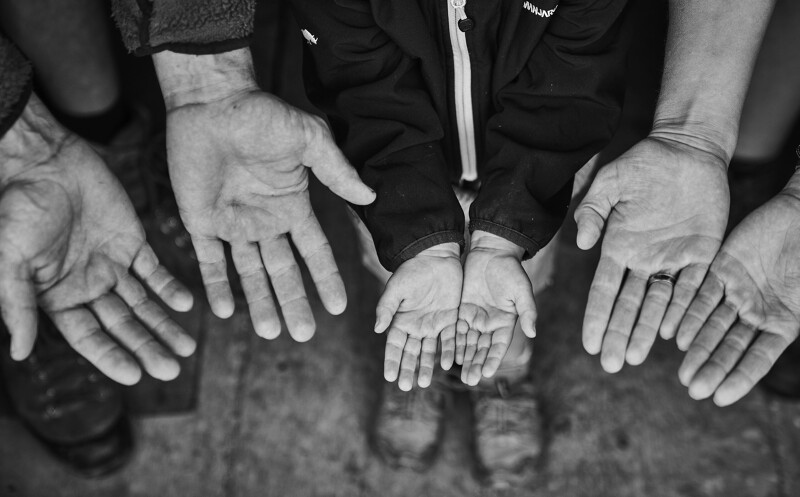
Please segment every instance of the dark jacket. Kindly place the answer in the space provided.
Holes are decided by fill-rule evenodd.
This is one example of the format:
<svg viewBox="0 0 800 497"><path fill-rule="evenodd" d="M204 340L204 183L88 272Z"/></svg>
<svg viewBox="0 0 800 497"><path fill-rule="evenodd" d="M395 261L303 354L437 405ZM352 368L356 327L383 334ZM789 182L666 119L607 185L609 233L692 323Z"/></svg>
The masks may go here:
<svg viewBox="0 0 800 497"><path fill-rule="evenodd" d="M113 0L113 15L122 35L123 41L128 49L137 55L146 55L165 50L181 53L196 54L220 53L248 46L252 34L256 0Z"/></svg>
<svg viewBox="0 0 800 497"><path fill-rule="evenodd" d="M374 204L357 210L373 236L381 263L391 271L424 249L440 243L463 240L464 217L451 187L457 183L479 186L479 193L470 210L470 230L483 230L503 237L524 248L529 258L549 242L562 223L568 209L574 173L610 141L620 115L623 93L624 51L618 41L625 0L468 0L463 11L453 7L460 0L291 0L307 42L306 83L311 100L328 115L339 144L367 184L378 192Z"/></svg>
<svg viewBox="0 0 800 497"><path fill-rule="evenodd" d="M32 70L31 65L15 46L0 31L0 139L10 129L25 107L32 89Z"/></svg>

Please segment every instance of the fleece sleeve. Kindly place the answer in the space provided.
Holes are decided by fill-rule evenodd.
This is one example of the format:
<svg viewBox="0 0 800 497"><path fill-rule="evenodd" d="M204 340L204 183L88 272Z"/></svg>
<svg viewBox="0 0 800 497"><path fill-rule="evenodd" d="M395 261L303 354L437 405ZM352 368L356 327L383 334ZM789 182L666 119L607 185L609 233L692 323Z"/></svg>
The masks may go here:
<svg viewBox="0 0 800 497"><path fill-rule="evenodd" d="M517 76L504 84L497 94L495 108L500 110L488 120L486 135L487 158L480 192L470 211L470 230L482 230L501 236L524 248L529 258L549 242L562 224L570 202L574 174L610 141L618 123L624 92L625 53L620 36L625 0L561 0L550 19L546 31ZM534 7L522 9L520 22L540 22L552 13Z"/></svg>
<svg viewBox="0 0 800 497"><path fill-rule="evenodd" d="M18 49L0 31L0 139L10 129L24 109L32 90L32 68L30 64Z"/></svg>
<svg viewBox="0 0 800 497"><path fill-rule="evenodd" d="M137 55L146 55L165 50L189 54L208 54L229 51L248 46L252 34L256 0L113 0L113 15L122 35L123 41L128 49Z"/></svg>
<svg viewBox="0 0 800 497"><path fill-rule="evenodd" d="M395 10L377 5L381 0L355 0L344 2L325 0L292 0L295 14L307 40L305 73L307 91L313 103L327 114L338 143L365 183L376 191L377 199L372 205L355 208L372 235L381 264L390 271L426 248L449 242L464 243L464 216L451 186L441 144L444 133L434 101L444 101L444 84L433 84L432 80L443 81L443 77L433 77L437 68L423 68L424 61L436 60L435 45L429 38L422 15L413 1L406 8ZM415 36L392 36L382 25L420 26ZM387 23L380 18L384 15L409 16L404 22ZM408 40L403 47L393 40Z"/></svg>

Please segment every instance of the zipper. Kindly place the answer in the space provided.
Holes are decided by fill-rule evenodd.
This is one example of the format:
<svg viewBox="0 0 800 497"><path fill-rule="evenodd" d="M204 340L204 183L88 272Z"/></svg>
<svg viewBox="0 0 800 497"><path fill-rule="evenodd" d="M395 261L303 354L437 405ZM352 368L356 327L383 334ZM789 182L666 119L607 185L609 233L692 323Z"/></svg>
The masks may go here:
<svg viewBox="0 0 800 497"><path fill-rule="evenodd" d="M465 32L470 30L474 25L473 21L467 17L465 10L466 0L448 0L448 25L454 63L454 86L457 128L462 167L461 182L477 181L477 157L476 152L471 80L471 65Z"/></svg>

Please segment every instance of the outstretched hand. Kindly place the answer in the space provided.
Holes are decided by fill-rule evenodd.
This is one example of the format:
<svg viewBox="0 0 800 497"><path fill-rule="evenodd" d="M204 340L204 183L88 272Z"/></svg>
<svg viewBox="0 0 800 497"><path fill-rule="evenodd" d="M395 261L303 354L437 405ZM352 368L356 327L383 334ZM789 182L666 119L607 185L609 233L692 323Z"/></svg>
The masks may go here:
<svg viewBox="0 0 800 497"><path fill-rule="evenodd" d="M385 352L384 375L386 380L391 382L399 379L398 386L406 392L413 387L414 375L419 364L418 385L423 388L431 385L438 339L441 335L442 347L441 365L445 369L452 367L455 336L455 328L462 285L462 270L458 244L446 243L429 248L403 263L390 278L377 306L375 332L382 333L388 330Z"/></svg>
<svg viewBox="0 0 800 497"><path fill-rule="evenodd" d="M686 312L677 334L678 347L688 351L679 371L679 378L694 399L703 399L713 395L715 403L721 406L732 404L749 392L774 364L780 355L800 334L800 204L800 178L793 178L789 186L780 194L752 213L739 224L725 241L698 293Z"/></svg>
<svg viewBox="0 0 800 497"><path fill-rule="evenodd" d="M509 241L486 232L475 231L472 236L464 268L464 280L456 330L455 361L462 366L461 381L472 386L477 385L482 376L491 377L496 373L509 347L518 318L522 329L527 337L534 337L537 313L530 280L521 265L523 249ZM445 345L443 340L443 358L445 351Z"/></svg>
<svg viewBox="0 0 800 497"><path fill-rule="evenodd" d="M255 330L261 337L274 338L280 333L281 326L270 287L271 283L291 336L298 341L309 340L315 331L315 323L289 239L304 259L326 309L333 314L340 314L346 306L345 289L329 245L311 208L308 191L308 168L335 193L351 203L364 205L374 201L375 193L361 182L357 174L335 145L325 122L257 89L252 75L238 86L226 80L216 86L201 84L175 90L169 82L170 61L156 61L167 104L167 141L170 175L181 216L192 239L212 311L219 317L230 317L234 305L222 242L230 243L234 265L239 274ZM204 64L202 57L211 57L210 65L217 64L215 57L228 57L226 64L252 66L248 56L235 52L218 56L202 56L190 60L189 65ZM185 56L170 54L180 68Z"/></svg>
<svg viewBox="0 0 800 497"><path fill-rule="evenodd" d="M18 361L26 358L33 348L37 329L37 303L47 313L72 347L111 379L124 384L135 384L141 376L140 364L153 377L167 381L178 375L179 366L173 355L187 356L193 353L196 344L146 293L143 283L173 309L184 312L192 307L192 295L162 267L145 239L144 231L124 190L96 153L85 143L61 129L34 95L20 119L0 142L0 173L2 188L0 192L0 307L3 319L12 337L11 356Z"/></svg>
<svg viewBox="0 0 800 497"><path fill-rule="evenodd" d="M602 367L609 372L618 372L626 361L634 366L645 361L660 329L664 339L673 336L687 305L695 295L722 241L728 216L729 198L725 158L677 140L681 137L651 137L640 142L619 158L601 169L575 214L578 227L577 243L580 248L589 249L598 241L604 226L606 230L599 262L590 291L583 327L583 344L588 353L601 355ZM667 273L677 278L676 286L664 281L657 281L648 286L648 278L657 273Z"/></svg>

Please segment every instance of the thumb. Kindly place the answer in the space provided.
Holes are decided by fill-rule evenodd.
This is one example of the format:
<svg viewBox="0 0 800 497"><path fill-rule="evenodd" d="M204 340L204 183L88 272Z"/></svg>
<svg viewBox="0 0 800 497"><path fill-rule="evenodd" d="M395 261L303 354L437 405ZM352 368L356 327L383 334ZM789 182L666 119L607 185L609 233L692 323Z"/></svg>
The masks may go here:
<svg viewBox="0 0 800 497"><path fill-rule="evenodd" d="M608 188L602 169L595 179L586 195L577 208L574 215L578 230L576 243L580 249L587 250L593 247L600 238L603 228L612 208L617 204L618 198L608 195L617 190Z"/></svg>
<svg viewBox="0 0 800 497"><path fill-rule="evenodd" d="M325 124L316 118L308 123L308 127L316 128L312 134L303 157L303 163L312 169L315 176L334 193L343 199L353 204L360 205L367 205L373 202L376 197L375 192L361 181L357 173L336 145L330 132Z"/></svg>
<svg viewBox="0 0 800 497"><path fill-rule="evenodd" d="M534 297L531 285L529 284L521 288L520 292L515 301L515 308L518 315L521 328L523 332L527 337L532 338L536 337L536 321L538 316Z"/></svg>
<svg viewBox="0 0 800 497"><path fill-rule="evenodd" d="M0 314L11 336L11 357L15 360L20 361L28 357L33 349L36 337L38 316L35 290L25 263L20 264L4 264L0 269Z"/></svg>
<svg viewBox="0 0 800 497"><path fill-rule="evenodd" d="M389 283L387 283L386 287L378 302L376 309L376 320L374 330L377 333L382 333L388 329L394 315L400 307L401 300L396 293L390 279Z"/></svg>

